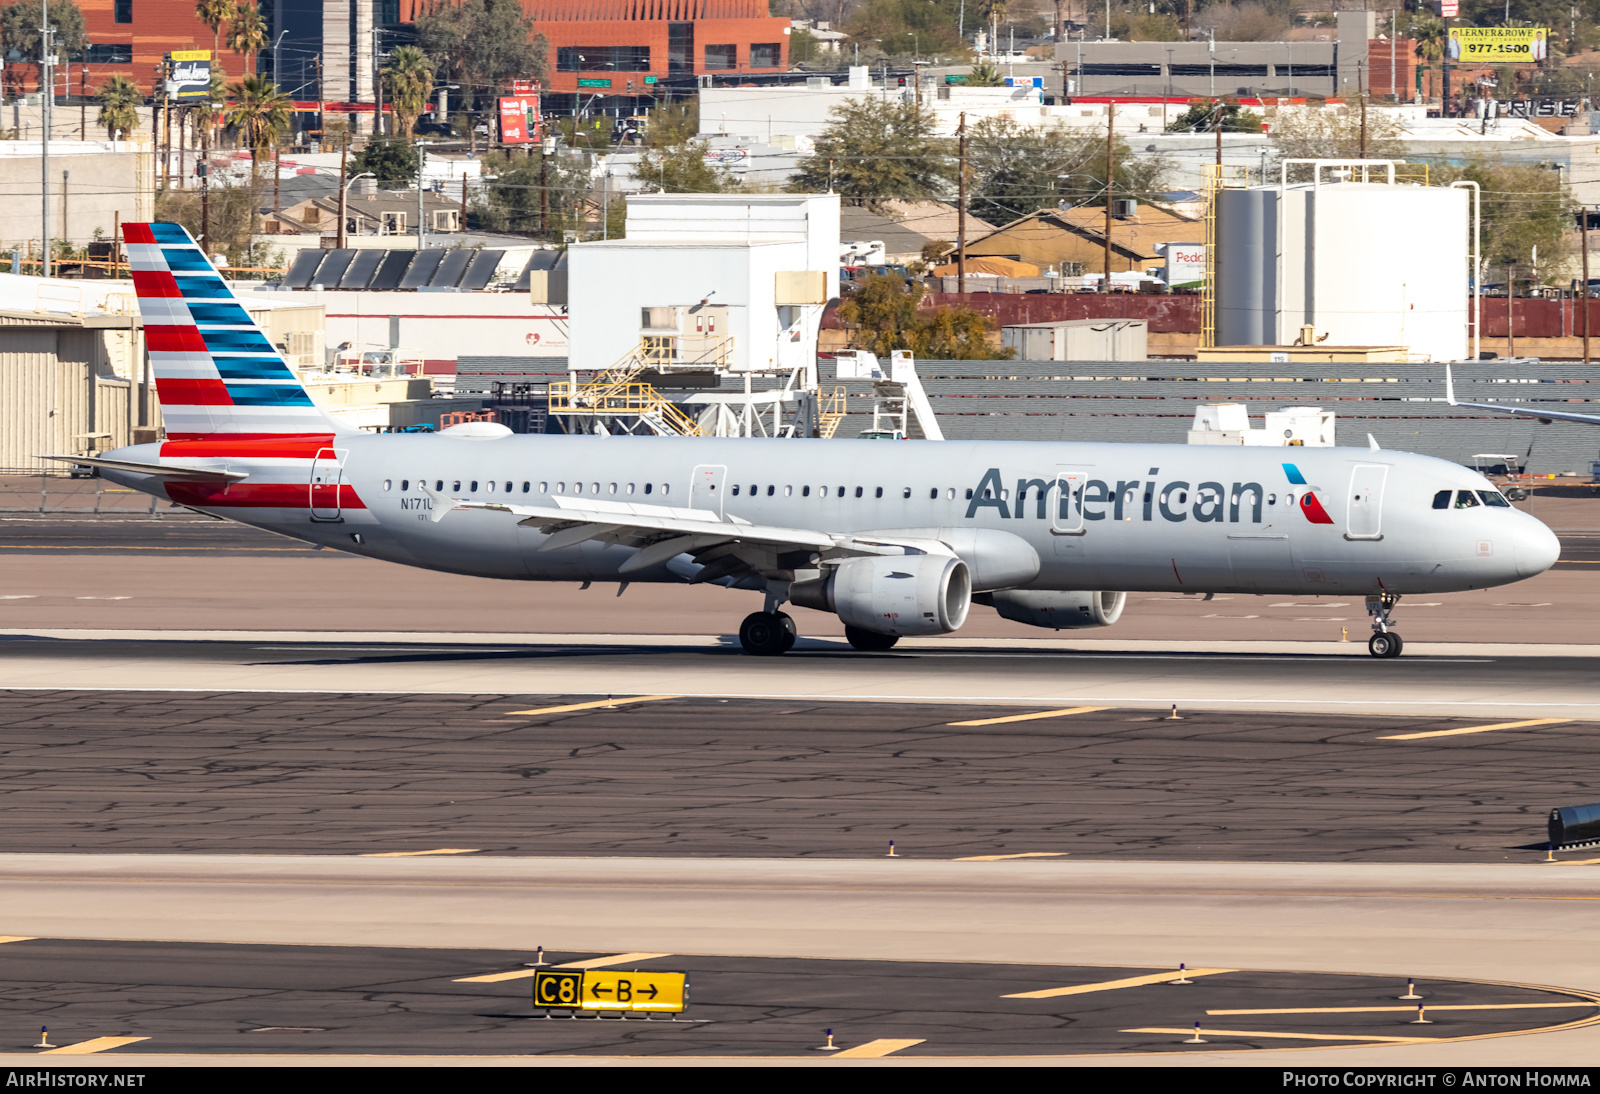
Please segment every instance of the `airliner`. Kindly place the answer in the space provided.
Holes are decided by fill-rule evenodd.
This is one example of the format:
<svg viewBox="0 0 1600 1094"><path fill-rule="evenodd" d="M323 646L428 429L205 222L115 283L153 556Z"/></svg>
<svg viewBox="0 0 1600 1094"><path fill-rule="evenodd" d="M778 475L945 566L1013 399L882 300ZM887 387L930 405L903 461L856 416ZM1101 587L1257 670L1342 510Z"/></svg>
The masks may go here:
<svg viewBox="0 0 1600 1094"><path fill-rule="evenodd" d="M466 423L431 434L376 434L350 430L323 414L181 225L123 224L167 439L71 459L120 484L207 513L361 556L454 573L523 581L708 583L762 592L765 608L743 619L738 637L750 655L779 655L796 643L789 603L836 614L857 651L887 651L902 637L954 632L977 603L1019 623L1055 630L1111 625L1121 616L1128 592L1363 596L1373 624L1368 652L1387 659L1402 652L1392 614L1401 596L1486 588L1532 577L1556 562L1559 542L1542 523L1517 510L1481 474L1443 460L1376 448L1267 448L1114 443L848 440L516 435L499 423Z"/></svg>

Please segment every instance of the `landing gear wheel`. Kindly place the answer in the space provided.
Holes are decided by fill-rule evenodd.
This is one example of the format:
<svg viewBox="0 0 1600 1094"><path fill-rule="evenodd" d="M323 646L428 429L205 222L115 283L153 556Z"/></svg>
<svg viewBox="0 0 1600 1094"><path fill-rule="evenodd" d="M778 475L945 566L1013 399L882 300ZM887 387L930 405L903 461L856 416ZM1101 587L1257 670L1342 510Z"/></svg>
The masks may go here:
<svg viewBox="0 0 1600 1094"><path fill-rule="evenodd" d="M1370 655L1379 658L1395 658L1401 654L1403 647L1403 641L1399 634L1391 631L1374 633L1369 639L1368 645Z"/></svg>
<svg viewBox="0 0 1600 1094"><path fill-rule="evenodd" d="M797 628L791 616L780 611L771 614L781 625L784 635L784 641L781 652L786 652L793 648L798 637Z"/></svg>
<svg viewBox="0 0 1600 1094"><path fill-rule="evenodd" d="M755 612L746 617L741 624L739 635L742 648L749 654L760 656L773 656L785 653L794 643L794 634L792 620L782 613Z"/></svg>
<svg viewBox="0 0 1600 1094"><path fill-rule="evenodd" d="M882 634L847 625L845 626L845 636L850 645L857 650L873 652L880 652L889 650L898 642L899 636Z"/></svg>

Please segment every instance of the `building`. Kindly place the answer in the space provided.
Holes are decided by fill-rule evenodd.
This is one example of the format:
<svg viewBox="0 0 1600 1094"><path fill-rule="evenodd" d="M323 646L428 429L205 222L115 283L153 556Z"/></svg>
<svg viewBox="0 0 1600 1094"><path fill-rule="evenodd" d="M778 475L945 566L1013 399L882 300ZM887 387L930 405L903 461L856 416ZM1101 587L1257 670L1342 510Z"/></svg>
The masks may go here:
<svg viewBox="0 0 1600 1094"><path fill-rule="evenodd" d="M128 142L54 140L50 141L50 238L67 241L77 250L98 239L112 240L119 222L148 220L152 216L155 185L154 160L149 145ZM32 200L13 200L0 207L0 239L10 248L30 242L36 254L42 233L42 207L38 197L42 173L41 144L37 141L0 141L0 186L13 195L30 195Z"/></svg>
<svg viewBox="0 0 1600 1094"><path fill-rule="evenodd" d="M1370 81L1370 43L1376 38L1376 12L1339 11L1335 40L1304 42L1174 42L1070 41L1056 46L1056 59L1063 64L1068 96L1166 97L1184 99L1222 96L1253 97L1330 98L1356 95L1363 80ZM1388 53L1382 56L1387 77Z"/></svg>
<svg viewBox="0 0 1600 1094"><path fill-rule="evenodd" d="M1042 210L1021 218L966 244L967 258L986 256L1004 257L1069 274L1104 271L1106 208L1086 206L1061 210ZM1112 272L1142 272L1165 261L1157 245L1190 242L1204 237L1204 227L1197 222L1149 205L1135 204L1126 214L1112 216L1111 241Z"/></svg>
<svg viewBox="0 0 1600 1094"><path fill-rule="evenodd" d="M346 236L415 236L419 212L417 191L375 191L351 194L345 202ZM337 194L310 198L263 217L263 234L338 234L339 200ZM421 214L427 217L428 233L456 233L462 230L462 207L460 201L424 190Z"/></svg>

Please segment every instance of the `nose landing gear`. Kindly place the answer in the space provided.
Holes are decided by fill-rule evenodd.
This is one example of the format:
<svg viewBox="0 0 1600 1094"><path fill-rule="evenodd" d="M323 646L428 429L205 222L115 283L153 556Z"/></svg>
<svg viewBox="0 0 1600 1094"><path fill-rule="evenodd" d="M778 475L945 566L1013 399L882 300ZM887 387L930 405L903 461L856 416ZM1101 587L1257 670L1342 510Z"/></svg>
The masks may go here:
<svg viewBox="0 0 1600 1094"><path fill-rule="evenodd" d="M1369 654L1379 658L1395 658L1402 653L1403 641L1400 635L1390 629L1392 624L1391 613L1400 598L1397 594L1384 593L1380 595L1368 595L1365 599L1366 610L1372 618L1373 633L1368 642Z"/></svg>

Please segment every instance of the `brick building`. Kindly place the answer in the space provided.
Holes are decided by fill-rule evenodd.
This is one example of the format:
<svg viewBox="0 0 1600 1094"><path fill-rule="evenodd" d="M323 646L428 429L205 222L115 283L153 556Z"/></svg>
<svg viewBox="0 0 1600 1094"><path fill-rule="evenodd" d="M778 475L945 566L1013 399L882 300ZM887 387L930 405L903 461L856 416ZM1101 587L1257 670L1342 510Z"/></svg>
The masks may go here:
<svg viewBox="0 0 1600 1094"><path fill-rule="evenodd" d="M196 17L193 0L79 0L90 46L82 56L63 56L55 71L57 95L91 94L113 74L126 75L149 94L157 80L156 70L166 53L176 50L212 50L214 33ZM7 93L37 90L39 76L35 57L6 65ZM230 81L239 79L245 71L245 58L228 50L224 39L214 59Z"/></svg>

